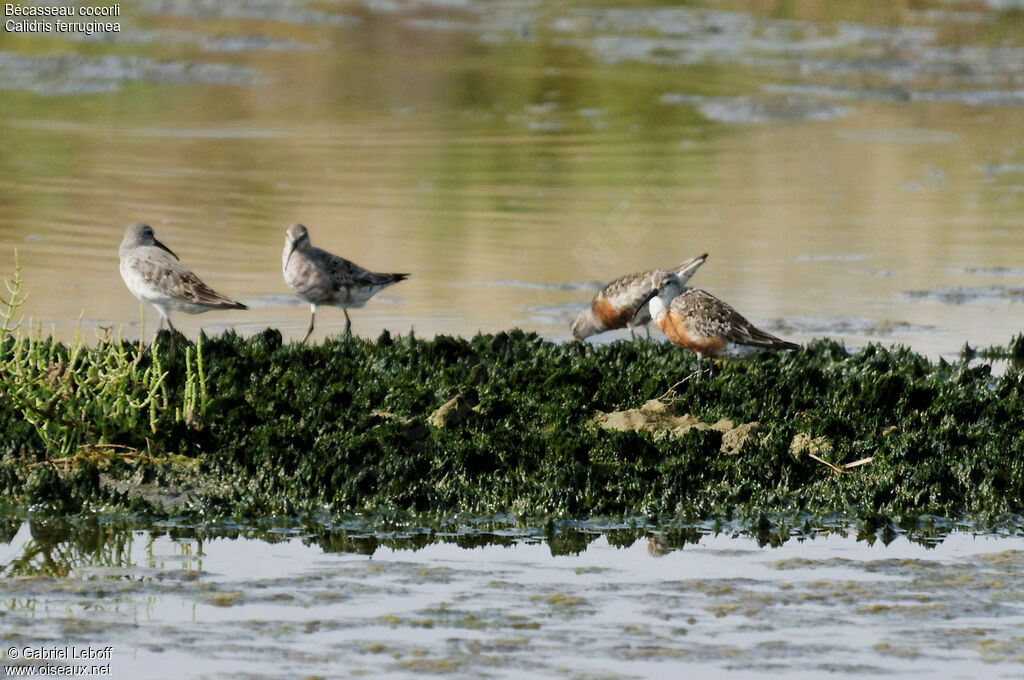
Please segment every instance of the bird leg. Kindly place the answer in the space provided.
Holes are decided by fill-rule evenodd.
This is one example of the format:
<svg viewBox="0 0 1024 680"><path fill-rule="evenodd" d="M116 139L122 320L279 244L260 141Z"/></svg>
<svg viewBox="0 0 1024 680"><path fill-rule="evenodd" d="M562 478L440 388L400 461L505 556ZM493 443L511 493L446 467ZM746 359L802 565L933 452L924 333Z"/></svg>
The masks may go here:
<svg viewBox="0 0 1024 680"><path fill-rule="evenodd" d="M311 318L309 326L307 332L303 338L300 344L305 344L314 329L315 313L316 310L314 306L311 311Z"/></svg>
<svg viewBox="0 0 1024 680"><path fill-rule="evenodd" d="M650 324L648 323L649 324L645 324L646 336L648 340L651 338L650 331Z"/></svg>
<svg viewBox="0 0 1024 680"><path fill-rule="evenodd" d="M155 331L153 340L151 344L155 347L159 334L163 328L164 322L164 318L162 314L160 314L157 328Z"/></svg>
<svg viewBox="0 0 1024 680"><path fill-rule="evenodd" d="M631 323L629 327L631 335L631 340L634 341L636 340L636 336L635 332L634 327Z"/></svg>
<svg viewBox="0 0 1024 680"><path fill-rule="evenodd" d="M706 372L709 379L717 375L715 361L713 358L709 358L709 364ZM697 379L701 380L705 372L703 368L703 357L698 354L697 367Z"/></svg>
<svg viewBox="0 0 1024 680"><path fill-rule="evenodd" d="M169 317L166 319L170 334L170 353L173 354L175 347L175 337L177 334L177 330L173 326L171 322Z"/></svg>
<svg viewBox="0 0 1024 680"><path fill-rule="evenodd" d="M347 312L347 308L342 307L343 311L345 315L346 321L345 332L343 333L347 336L352 334L350 330L351 324L349 316Z"/></svg>

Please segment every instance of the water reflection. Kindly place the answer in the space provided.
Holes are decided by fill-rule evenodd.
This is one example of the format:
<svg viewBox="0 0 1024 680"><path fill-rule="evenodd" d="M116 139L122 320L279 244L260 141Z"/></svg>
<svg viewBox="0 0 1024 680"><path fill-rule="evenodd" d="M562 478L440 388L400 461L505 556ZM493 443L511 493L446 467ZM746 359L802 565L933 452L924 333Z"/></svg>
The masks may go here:
<svg viewBox="0 0 1024 680"><path fill-rule="evenodd" d="M677 526L561 521L533 527L489 518L430 527L355 519L333 526L186 526L173 522L142 524L122 520L69 522L35 518L4 522L0 558L0 616L4 620L5 648L112 648L114 677L159 678L172 666L180 674L217 678L352 675L415 678L426 672L461 677L563 677L567 668L584 677L720 677L737 673L753 678L800 677L911 673L964 677L1012 677L1019 669L1024 608L1012 594L1024 587L1024 540L1019 536L985 536L928 527L919 535L924 546L907 541L907 530L879 521L780 531L764 520L747 527L724 525ZM32 661L7 657L0 666L30 666Z"/></svg>
<svg viewBox="0 0 1024 680"><path fill-rule="evenodd" d="M0 543L10 544L18 534L19 529L27 529L30 538L21 543L20 554L0 563L0 577L20 577L36 575L64 578L69 576L77 569L84 567L134 567L131 557L134 539L145 535L125 525L120 526L95 524L77 525L62 519L33 519L23 523L18 520L4 520L0 529Z"/></svg>
<svg viewBox="0 0 1024 680"><path fill-rule="evenodd" d="M136 523L129 520L107 521L72 521L61 518L29 518L0 520L0 543L18 548L0 564L0 578L36 575L65 578L84 568L154 567L151 551L140 561L136 546L145 546L147 551L163 538L180 547L186 563L195 562L200 570L205 545L212 541L248 540L273 545L299 540L302 544L329 553L373 556L381 550L416 552L435 545L448 545L467 550L493 546L544 545L552 557L581 555L599 538L616 549L628 549L641 543L652 557L658 557L698 544L708 538L725 536L751 538L758 547L780 547L792 541L803 542L829 536L851 537L867 546L888 545L899 538L929 549L941 543L954 527L941 525L904 531L887 521L838 522L827 527L773 522L763 519L748 526L715 522L686 526L640 526L624 527L593 522L549 522L540 526L525 526L514 522L476 521L464 526L420 527L382 523L348 522L354 526L341 528L320 524L265 528Z"/></svg>

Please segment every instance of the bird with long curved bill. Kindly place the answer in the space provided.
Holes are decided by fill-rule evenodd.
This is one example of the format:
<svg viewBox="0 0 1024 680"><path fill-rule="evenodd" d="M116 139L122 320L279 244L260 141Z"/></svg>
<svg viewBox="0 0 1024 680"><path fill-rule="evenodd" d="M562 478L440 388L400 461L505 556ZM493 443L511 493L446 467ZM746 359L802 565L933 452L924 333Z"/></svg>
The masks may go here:
<svg viewBox="0 0 1024 680"><path fill-rule="evenodd" d="M635 326L644 326L650 338L648 323L652 320L645 304L639 303L656 289L667 276L675 275L683 286L707 259L708 253L687 260L673 268L647 270L623 276L613 280L596 293L589 307L578 313L571 323L571 331L575 340L580 341L592 335L628 326L635 340Z"/></svg>
<svg viewBox="0 0 1024 680"><path fill-rule="evenodd" d="M311 321L301 343L305 343L313 331L317 307L321 305L332 305L342 308L346 319L345 334L350 335L351 323L347 309L363 307L370 298L382 289L409 277L408 273L374 273L359 266L348 260L311 245L307 228L300 224L293 224L287 229L282 260L282 269L285 282L299 298L311 305Z"/></svg>
<svg viewBox="0 0 1024 680"><path fill-rule="evenodd" d="M701 374L703 359L743 359L768 350L799 350L799 345L783 340L756 327L728 304L705 291L697 288L685 288L669 278L656 290L652 291L637 309L637 314L648 304L653 320L672 343L696 353L698 361L698 380Z"/></svg>
<svg viewBox="0 0 1024 680"><path fill-rule="evenodd" d="M171 347L173 351L176 330L171 321L171 312L178 311L194 314L220 309L247 309L247 306L213 290L180 262L178 256L168 247L157 239L151 226L141 223L135 223L129 227L119 247L120 273L127 287L135 297L154 306L161 316L160 326L165 320L171 332Z"/></svg>

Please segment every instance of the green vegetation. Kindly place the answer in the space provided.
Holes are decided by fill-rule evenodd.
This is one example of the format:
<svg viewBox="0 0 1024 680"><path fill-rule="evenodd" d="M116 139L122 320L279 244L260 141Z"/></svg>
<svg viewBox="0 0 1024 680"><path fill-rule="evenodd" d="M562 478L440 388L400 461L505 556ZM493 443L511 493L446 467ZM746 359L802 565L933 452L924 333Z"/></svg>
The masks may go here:
<svg viewBox="0 0 1024 680"><path fill-rule="evenodd" d="M68 514L100 508L203 517L331 517L359 511L380 515L561 517L630 516L660 521L737 520L758 524L766 516L826 518L837 515L875 524L940 516L985 523L1016 522L1024 501L1024 380L1017 367L994 379L987 365L932 363L908 350L869 346L853 355L833 341L817 341L794 353L727 364L715 379L677 383L694 369L693 356L667 344L642 341L595 346L550 343L518 330L469 338L339 338L317 346L285 345L275 329L245 340L231 333L170 351L166 332L151 347L107 337L90 349L78 337L68 346L10 325L21 292L15 276L0 339L0 488L12 501ZM594 415L627 411L630 426L607 430ZM676 430L635 423L646 412ZM666 407L643 405L662 394Z"/></svg>
<svg viewBox="0 0 1024 680"><path fill-rule="evenodd" d="M11 322L15 312L26 300L19 266L16 261L15 276L6 283L8 298L0 297L0 395L34 430L47 458L66 457L91 444L98 444L121 432L157 432L157 414L168 409L170 403L158 349L151 352L140 342L132 344L106 334L93 349L88 347L77 330L69 347L43 337L41 327L30 325L26 332ZM192 359L193 347L186 348L184 362L185 372L181 407L174 410L175 421L191 422L205 410L207 400L202 365L202 340L195 348L196 362Z"/></svg>

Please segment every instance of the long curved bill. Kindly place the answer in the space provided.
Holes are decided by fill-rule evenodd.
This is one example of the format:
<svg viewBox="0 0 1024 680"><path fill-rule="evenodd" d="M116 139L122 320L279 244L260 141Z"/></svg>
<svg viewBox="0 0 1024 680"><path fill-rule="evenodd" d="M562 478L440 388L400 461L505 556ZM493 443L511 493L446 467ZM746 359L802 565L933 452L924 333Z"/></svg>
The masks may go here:
<svg viewBox="0 0 1024 680"><path fill-rule="evenodd" d="M658 295L660 291L659 289L655 289L649 294L646 297L637 307L633 315L633 319L634 321L637 315L645 306L651 300Z"/></svg>
<svg viewBox="0 0 1024 680"><path fill-rule="evenodd" d="M169 254L176 259L180 261L180 258L168 247L159 240L154 238L153 245L163 250Z"/></svg>

